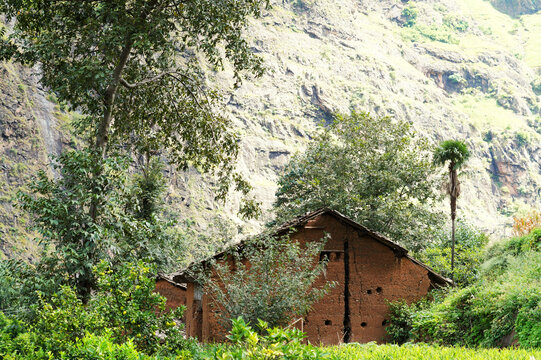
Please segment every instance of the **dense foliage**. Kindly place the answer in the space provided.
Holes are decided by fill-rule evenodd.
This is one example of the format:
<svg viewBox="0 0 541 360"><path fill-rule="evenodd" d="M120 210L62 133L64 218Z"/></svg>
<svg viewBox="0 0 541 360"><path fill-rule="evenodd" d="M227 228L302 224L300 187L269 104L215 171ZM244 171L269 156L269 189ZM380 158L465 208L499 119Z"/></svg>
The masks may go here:
<svg viewBox="0 0 541 360"><path fill-rule="evenodd" d="M470 285L480 278L480 266L485 258L484 249L488 242L488 237L483 233L475 228L464 220L458 219L455 237L456 243L455 245L456 255L454 267L454 282L460 286ZM440 230L434 234L434 241L429 243L423 250L416 254L417 258L433 268L437 273L450 278L452 274L451 267L452 238L448 231Z"/></svg>
<svg viewBox="0 0 541 360"><path fill-rule="evenodd" d="M409 307L404 304L394 304L391 330L396 342L411 340L450 345L498 347L516 343L523 347L541 348L541 229L536 229L527 235L495 244L487 249L485 259L481 267L481 278L468 287L454 289L434 295L436 301L415 304Z"/></svg>
<svg viewBox="0 0 541 360"><path fill-rule="evenodd" d="M313 346L309 344L303 344L303 340L306 336L299 329L293 328L284 329L276 327L270 327L266 322L259 320L257 324L258 331L254 331L241 317L232 320L232 328L230 333L227 337L231 343L226 345L219 346L213 350L215 359L225 360L242 359L250 360L281 359L309 360L326 359L330 359L324 349Z"/></svg>
<svg viewBox="0 0 541 360"><path fill-rule="evenodd" d="M97 283L91 269L102 259L118 262L128 259L148 258L161 259L164 252L155 249L170 250L166 228L151 214L157 210L151 201L162 188L154 176L161 170L148 167L145 175L129 189L127 173L130 159L116 155L117 151L133 150L134 154L162 152L182 170L194 165L201 172L217 174L218 197L224 198L232 182L246 196L251 186L234 171L239 139L231 130L230 121L217 111L218 92L205 86L205 69L221 70L226 62L231 63L237 84L246 72L258 75L263 73L261 59L254 55L242 34L249 17L258 16L268 4L264 1L195 1L180 3L174 0L138 1L87 1L37 0L33 1L1 0L0 12L11 25L10 31L0 30L0 60L13 60L29 65L39 64L40 83L55 95L62 106L81 113L76 127L78 135L87 138L86 150L64 152L57 160L56 169L60 176L50 179L41 171L30 187L30 194L21 194L22 207L33 215L45 249L38 265L40 278L50 282L51 294L63 283L72 286L86 303ZM257 203L246 197L241 211L244 215L257 214Z"/></svg>
<svg viewBox="0 0 541 360"><path fill-rule="evenodd" d="M60 176L51 179L43 170L39 172L36 179L30 184L31 194L20 193L20 200L23 208L33 214L36 228L41 234L40 242L45 248L38 265L40 272L37 276L42 278L48 277L57 284L67 284L74 287L84 300L88 299L90 290L96 286L92 268L103 259L116 262L128 260L145 259L164 266L175 257L175 238L168 233L167 224L160 222L156 200L148 200L161 197L163 189L163 180L158 163L154 162L156 169L150 168L146 169L146 175L135 175L134 181L130 183L128 169L129 162L127 157L116 155L103 159L94 150L64 151L53 164ZM94 216L90 215L88 209L94 204L101 210Z"/></svg>
<svg viewBox="0 0 541 360"><path fill-rule="evenodd" d="M389 236L394 240L414 248L422 247L427 240L430 228L438 222L439 216L434 211L432 205L437 198L434 174L435 169L431 162L431 156L427 143L416 135L408 123L386 117L376 118L367 113L353 113L348 116L337 116L332 124L322 129L304 153L295 155L287 166L285 172L280 178L275 206L278 223L322 207L332 208L352 218L366 226Z"/></svg>
<svg viewBox="0 0 541 360"><path fill-rule="evenodd" d="M273 327L287 325L290 321L306 314L313 303L322 297L334 283L327 282L315 283L326 267L326 259L316 262L326 241L317 241L302 245L296 241L290 240L288 236L279 237L263 236L233 248L210 266L212 270L205 284L214 307L224 327L230 325L230 319L243 317L248 324L255 326L260 318Z"/></svg>
<svg viewBox="0 0 541 360"><path fill-rule="evenodd" d="M64 286L48 300L40 296L38 303L34 305L36 315L32 322L7 317L0 312L0 357L11 359L74 359L78 358L93 359L139 359L139 353L150 355L165 355L182 354L189 344L182 335L179 320L182 316L183 308L179 308L173 311L165 311L165 298L153 292L155 286L154 269L141 263L112 268L104 262L95 268L99 286L86 306L80 301L72 288Z"/></svg>
<svg viewBox="0 0 541 360"><path fill-rule="evenodd" d="M258 76L263 73L262 60L252 52L242 33L250 16L258 17L268 4L266 0L203 0L180 2L175 0L91 1L37 0L33 1L1 0L0 11L9 21L15 19L12 31L0 38L0 60L12 59L27 64L40 64L40 83L57 95L59 101L84 114L79 125L79 133L85 132L92 147L104 157L116 145L135 148L136 152L165 150L171 161L183 170L192 165L204 172L216 172L219 178L218 196L224 198L231 182L246 196L251 188L234 169L239 145L237 135L231 131L231 122L217 111L218 94L205 83L205 69L221 70L226 62L230 62L237 84L247 72ZM247 197L241 211L246 215L256 210L256 203ZM94 204L88 211L92 216L100 209Z"/></svg>

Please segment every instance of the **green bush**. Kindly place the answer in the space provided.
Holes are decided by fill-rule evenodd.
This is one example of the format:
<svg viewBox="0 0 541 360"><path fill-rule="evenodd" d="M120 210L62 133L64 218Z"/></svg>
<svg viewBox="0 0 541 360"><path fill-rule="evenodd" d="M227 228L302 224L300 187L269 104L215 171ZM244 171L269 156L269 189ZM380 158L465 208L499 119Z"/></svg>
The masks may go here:
<svg viewBox="0 0 541 360"><path fill-rule="evenodd" d="M249 327L241 317L232 320L232 328L227 338L231 341L231 345L220 346L215 349L214 358L222 360L238 359L249 360L279 359L304 360L330 359L329 355L321 348L315 347L309 344L303 344L303 340L305 336L300 330L295 328L285 329L275 327L271 329L265 321L258 320L258 332Z"/></svg>
<svg viewBox="0 0 541 360"><path fill-rule="evenodd" d="M403 9L402 13L402 17L405 19L404 26L409 27L413 27L411 26L415 25L418 14L418 11L416 7L412 4L409 5Z"/></svg>
<svg viewBox="0 0 541 360"><path fill-rule="evenodd" d="M435 299L431 304L426 302L409 306L399 303L391 306L392 314L390 334L396 342L408 339L445 345L496 347L507 345L511 342L510 336L514 331L520 347L539 347L541 336L541 254L539 246L541 239L541 230L534 230L528 235L508 240L489 247L486 252L486 260L480 268L479 279L466 288L456 288L433 295Z"/></svg>
<svg viewBox="0 0 541 360"><path fill-rule="evenodd" d="M386 331L392 343L403 344L410 340L413 320L413 316L416 310L419 303L409 307L405 300L400 300L395 302L389 303L389 316L390 320L389 324L386 328Z"/></svg>
<svg viewBox="0 0 541 360"><path fill-rule="evenodd" d="M306 314L314 303L327 293L334 283L326 282L320 286L314 286L314 282L325 271L326 261L315 262L326 242L326 238L303 245L296 241L291 241L288 236L277 237L264 236L245 243L239 248L234 248L226 253L230 261L218 261L211 266L213 275L201 280L206 282L207 293L213 301L211 305L214 309L222 326L227 329L231 323L230 319L241 317L252 326L258 325L258 319L262 319L272 326L285 326L291 321Z"/></svg>
<svg viewBox="0 0 541 360"><path fill-rule="evenodd" d="M173 311L165 311L165 298L153 292L155 287L154 269L140 262L136 264L129 263L114 267L102 262L94 270L96 276L98 287L87 305L78 298L74 289L68 286L62 286L59 291L48 300L39 295L39 302L34 307L35 315L32 322L27 323L9 318L0 313L0 358L15 359L130 359L149 358L142 355L181 356L190 345L190 341L183 338L182 326L176 322L182 317L183 307Z"/></svg>
<svg viewBox="0 0 541 360"><path fill-rule="evenodd" d="M529 142L527 134L522 132L519 132L515 133L515 138L518 146L521 147L526 146L528 143Z"/></svg>
<svg viewBox="0 0 541 360"><path fill-rule="evenodd" d="M532 81L531 86L532 84L532 89L536 95L541 95L541 76L539 76L534 80Z"/></svg>
<svg viewBox="0 0 541 360"><path fill-rule="evenodd" d="M463 86L467 85L467 81L464 78L460 73L453 73L453 74L449 76L449 79L452 83Z"/></svg>
<svg viewBox="0 0 541 360"><path fill-rule="evenodd" d="M541 348L541 294L537 294L536 296L532 297L518 313L516 321L517 333L518 339L521 346L531 348Z"/></svg>
<svg viewBox="0 0 541 360"><path fill-rule="evenodd" d="M458 44L459 40L456 37L453 32L448 29L447 27L434 24L430 26L422 24L417 26L416 25L416 30L423 36L433 41L444 42L442 43Z"/></svg>
<svg viewBox="0 0 541 360"><path fill-rule="evenodd" d="M184 341L181 331L184 326L180 322L185 307L180 307L172 311L166 311L165 305L166 299L155 291L155 267L147 265L142 262L125 264L121 266L113 267L103 260L94 270L97 280L97 292L89 304L92 313L100 317L112 334L112 339L121 344L128 339L134 343L139 350L149 354L165 354L171 352L171 349L183 349Z"/></svg>
<svg viewBox="0 0 541 360"><path fill-rule="evenodd" d="M488 237L483 233L472 226L462 219L458 219L455 237L456 241L455 250L455 260L454 279L457 284L462 285L467 285L472 283L478 279L480 275L480 267L484 259L484 248L488 242ZM425 249L416 256L439 273L447 277L451 277L451 239L450 232L446 230L441 230L435 234L435 241L427 245Z"/></svg>
<svg viewBox="0 0 541 360"><path fill-rule="evenodd" d="M469 27L469 23L465 20L452 15L448 15L444 17L443 21L443 25L460 32L465 32L467 31Z"/></svg>

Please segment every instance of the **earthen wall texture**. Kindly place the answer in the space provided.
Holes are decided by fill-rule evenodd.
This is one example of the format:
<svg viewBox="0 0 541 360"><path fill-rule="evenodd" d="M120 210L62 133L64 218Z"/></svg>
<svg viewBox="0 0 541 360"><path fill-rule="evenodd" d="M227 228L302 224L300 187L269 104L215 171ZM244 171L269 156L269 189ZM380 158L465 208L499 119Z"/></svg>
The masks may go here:
<svg viewBox="0 0 541 360"><path fill-rule="evenodd" d="M302 243L321 239L327 232L330 236L322 255L329 259L325 273L317 280L315 285L321 285L325 281L334 281L337 285L318 302L314 304L311 311L305 316L302 327L309 341L314 344L337 344L344 341L344 330L347 324L350 328L349 341L363 343L374 341L380 343L386 341L385 327L388 322L388 307L386 302L403 299L410 303L427 295L431 285L427 270L416 264L406 257L397 257L392 249L368 235L330 215L324 214L310 221L291 236L292 240L296 240ZM207 297L203 295L201 307L203 315L198 319L188 314L197 312L193 309L193 284L188 284L187 301L186 329L189 336L195 336L204 341L223 341L225 332L218 322L216 313ZM349 272L348 293L346 293L346 271ZM346 296L349 303L349 316L346 316ZM346 270L346 255L349 265Z"/></svg>
<svg viewBox="0 0 541 360"><path fill-rule="evenodd" d="M156 280L156 287L155 291L162 295L167 299L166 304L166 309L173 309L177 308L182 305L186 305L186 290L167 281L162 279Z"/></svg>

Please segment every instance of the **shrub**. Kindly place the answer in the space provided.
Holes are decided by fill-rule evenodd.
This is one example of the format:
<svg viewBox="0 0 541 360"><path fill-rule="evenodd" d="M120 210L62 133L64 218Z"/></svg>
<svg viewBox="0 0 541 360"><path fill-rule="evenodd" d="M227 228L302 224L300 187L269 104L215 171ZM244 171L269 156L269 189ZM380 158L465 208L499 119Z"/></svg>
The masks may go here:
<svg viewBox="0 0 541 360"><path fill-rule="evenodd" d="M463 86L467 85L467 82L461 74L457 73L454 73L449 76L449 79L452 83Z"/></svg>
<svg viewBox="0 0 541 360"><path fill-rule="evenodd" d="M533 211L525 215L514 217L513 222L513 231L516 236L522 236L530 233L533 229L537 228L541 228L541 211Z"/></svg>
<svg viewBox="0 0 541 360"><path fill-rule="evenodd" d="M105 335L99 336L92 334L85 334L85 336L77 340L74 344L70 346L67 352L61 355L61 359L109 360L134 360L151 359L138 352L134 344L129 340L124 343L120 344L115 343L110 337Z"/></svg>
<svg viewBox="0 0 541 360"><path fill-rule="evenodd" d="M484 259L484 253L483 249L488 242L488 237L483 233L472 226L460 218L457 224L455 237L456 241L455 250L455 260L454 279L457 284L462 285L467 285L472 283L479 278L480 271L479 268ZM448 231L441 230L435 234L436 241L428 245L425 250L419 253L418 258L444 276L450 277L451 273L451 237Z"/></svg>
<svg viewBox="0 0 541 360"><path fill-rule="evenodd" d="M418 11L416 7L412 4L409 5L403 9L402 14L403 19L404 17L405 23L404 21L404 26L409 27L413 27L411 26L415 25L418 14Z"/></svg>
<svg viewBox="0 0 541 360"><path fill-rule="evenodd" d="M325 353L323 349L315 347L309 344L303 344L302 342L305 336L299 329L293 328L283 329L276 327L271 328L266 322L259 320L257 325L259 330L255 331L240 317L232 321L232 328L227 338L231 341L231 345L222 346L217 349L215 355L216 359L230 360L237 359L253 360L276 359L315 360L318 359L329 359L329 355Z"/></svg>
<svg viewBox="0 0 541 360"><path fill-rule="evenodd" d="M449 28L440 26L434 24L429 26L420 24L416 27L418 32L423 36L433 41L444 42L442 43L458 44L459 40L455 36L452 31L449 30Z"/></svg>
<svg viewBox="0 0 541 360"><path fill-rule="evenodd" d="M182 349L184 341L181 332L183 326L180 322L185 307L180 307L170 312L166 311L165 306L166 299L155 291L155 267L147 265L142 262L125 264L121 266L113 267L103 260L94 270L97 280L97 293L89 304L93 312L101 317L112 335L112 339L119 343L129 340L133 342L139 350L149 354L160 353L169 353L169 348L176 349Z"/></svg>
<svg viewBox="0 0 541 360"><path fill-rule="evenodd" d="M535 80L531 81L533 82L531 83L533 92L537 95L541 95L541 76L538 76Z"/></svg>
<svg viewBox="0 0 541 360"><path fill-rule="evenodd" d="M403 344L410 340L414 313L424 303L422 302L409 306L404 299L399 301L388 303L390 320L389 324L386 328L386 331L392 343Z"/></svg>
<svg viewBox="0 0 541 360"><path fill-rule="evenodd" d="M525 305L518 313L516 321L517 334L519 342L523 347L532 348L541 348L541 295L537 293L537 295L529 299Z"/></svg>
<svg viewBox="0 0 541 360"><path fill-rule="evenodd" d="M448 345L495 347L509 345L513 340L510 336L515 330L517 339L521 347L538 347L541 331L541 256L541 229L523 237L513 238L489 248L478 280L470 286L462 289L455 288L443 293L434 293L435 301L431 303L422 303L409 306L403 303L394 305L391 331L390 335L401 341L405 339Z"/></svg>
<svg viewBox="0 0 541 360"><path fill-rule="evenodd" d="M93 311L88 311L78 298L73 288L66 286L62 286L60 291L53 296L48 302L40 297L40 302L37 308L35 322L31 324L31 330L40 337L36 343L39 347L58 355L62 352L67 351L70 345L74 343L88 332L97 331L101 334L106 325L104 319Z"/></svg>
<svg viewBox="0 0 541 360"><path fill-rule="evenodd" d="M285 326L294 318L302 316L308 312L312 304L319 299L329 290L333 283L326 282L320 286L313 286L314 282L324 271L327 260L317 261L326 239L302 245L295 241L291 241L288 236L278 237L264 236L243 244L241 248L236 248L226 253L225 257L212 266L212 276L206 279L208 293L222 325L227 329L231 319L242 317L248 324L255 326L260 318L273 326Z"/></svg>
<svg viewBox="0 0 541 360"><path fill-rule="evenodd" d="M515 134L515 138L518 146L521 147L526 146L528 143L529 142L527 134L522 132L518 132Z"/></svg>
<svg viewBox="0 0 541 360"><path fill-rule="evenodd" d="M0 358L51 359L144 359L143 355L181 355L190 342L182 337L181 328L176 322L182 315L182 308L169 312L165 311L165 298L153 292L155 287L154 269L140 262L136 264L128 263L114 268L102 261L95 269L98 287L97 291L86 306L78 298L74 289L68 286L62 286L49 300L40 295L38 304L34 306L35 315L32 322L27 324L6 317L0 313Z"/></svg>
<svg viewBox="0 0 541 360"><path fill-rule="evenodd" d="M458 17L450 15L448 15L444 17L443 21L443 25L460 32L465 32L469 29L469 24L466 20L458 18Z"/></svg>

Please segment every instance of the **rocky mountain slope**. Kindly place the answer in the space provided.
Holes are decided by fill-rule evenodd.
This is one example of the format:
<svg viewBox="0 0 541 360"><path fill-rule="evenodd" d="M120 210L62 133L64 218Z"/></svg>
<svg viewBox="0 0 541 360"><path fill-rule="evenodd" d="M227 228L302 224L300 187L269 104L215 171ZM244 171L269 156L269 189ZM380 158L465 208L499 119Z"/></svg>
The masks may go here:
<svg viewBox="0 0 541 360"><path fill-rule="evenodd" d="M503 235L510 215L518 210L541 206L541 14L523 10L524 1L493 1L495 6L511 15L499 11L489 2L481 0L402 1L386 0L277 0L262 19L252 22L249 30L254 50L265 59L269 71L261 79L245 81L241 87L227 94L226 108L242 138L243 148L238 165L251 181L256 195L267 211L272 205L278 175L292 154L302 150L320 121L331 121L333 112L347 112L353 109L369 111L378 115L389 115L410 121L418 132L435 143L448 138L464 139L474 154L463 178L463 197L459 203L460 213L488 232ZM24 229L24 215L13 209L10 197L16 189L24 185L36 168L46 166L47 154L54 153L74 140L67 135L67 116L51 97L38 87L29 70L10 64L1 64L0 69L0 184L0 245L4 253L12 254L16 247L27 253L31 247ZM242 232L256 231L262 219L245 223L237 217L234 210L237 200L234 194L226 205L215 204L207 186L201 186L202 179L195 173L180 173L170 170L170 202L184 218L193 218L198 228L212 230L214 223L226 217ZM208 80L230 90L232 85L231 74L227 71L219 74L209 73Z"/></svg>

